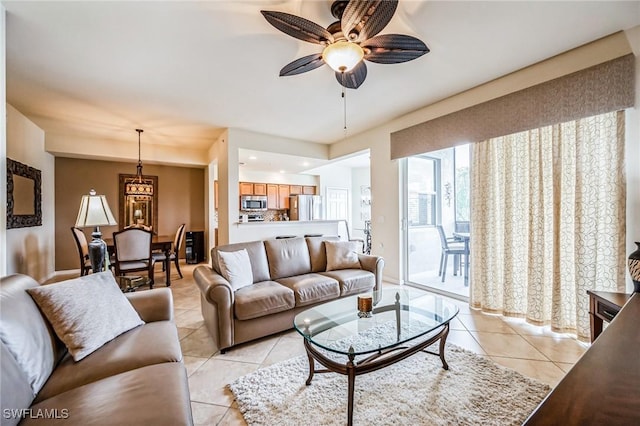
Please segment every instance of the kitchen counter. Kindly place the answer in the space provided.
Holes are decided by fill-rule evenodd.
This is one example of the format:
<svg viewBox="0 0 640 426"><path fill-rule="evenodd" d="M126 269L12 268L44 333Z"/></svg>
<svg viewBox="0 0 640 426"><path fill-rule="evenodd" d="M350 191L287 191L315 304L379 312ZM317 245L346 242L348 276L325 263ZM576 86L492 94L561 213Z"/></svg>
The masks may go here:
<svg viewBox="0 0 640 426"><path fill-rule="evenodd" d="M326 236L335 236L339 235L339 224L343 221L333 220L316 220L312 221L273 221L251 222L238 222L233 225L235 228L233 242L239 242L252 241L273 238L280 236L303 236L313 234L320 234Z"/></svg>

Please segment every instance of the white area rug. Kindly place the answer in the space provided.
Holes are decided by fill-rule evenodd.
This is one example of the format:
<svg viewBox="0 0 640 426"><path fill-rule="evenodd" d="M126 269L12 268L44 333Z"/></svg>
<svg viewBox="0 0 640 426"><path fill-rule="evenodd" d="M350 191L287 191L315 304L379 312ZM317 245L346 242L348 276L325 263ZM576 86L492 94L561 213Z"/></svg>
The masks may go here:
<svg viewBox="0 0 640 426"><path fill-rule="evenodd" d="M448 344L445 353L450 370L443 370L439 357L423 353L419 353L384 369L355 377L354 425L520 425L550 391L550 387L457 346ZM347 418L347 377L336 373L315 374L311 386L305 386L308 370L307 356L301 356L256 371L233 382L229 386L248 425L345 425Z"/></svg>

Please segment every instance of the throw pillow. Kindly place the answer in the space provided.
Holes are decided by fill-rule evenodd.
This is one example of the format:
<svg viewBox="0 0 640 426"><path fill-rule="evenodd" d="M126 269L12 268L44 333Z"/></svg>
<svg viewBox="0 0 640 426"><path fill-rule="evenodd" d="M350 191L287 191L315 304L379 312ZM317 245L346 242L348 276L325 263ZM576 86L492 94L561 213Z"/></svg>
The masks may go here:
<svg viewBox="0 0 640 426"><path fill-rule="evenodd" d="M118 286L111 272L107 271L57 283L26 289L51 324L57 335L66 346L75 361L79 361L95 351L114 338L144 323Z"/></svg>
<svg viewBox="0 0 640 426"><path fill-rule="evenodd" d="M227 252L223 251L218 251L218 261L221 272L223 276L231 285L233 290L236 291L242 288L253 284L253 277L249 255L246 249L241 249L243 250Z"/></svg>
<svg viewBox="0 0 640 426"><path fill-rule="evenodd" d="M326 271L329 271L343 269L361 269L357 251L358 249L358 242L342 241L325 241L327 264Z"/></svg>

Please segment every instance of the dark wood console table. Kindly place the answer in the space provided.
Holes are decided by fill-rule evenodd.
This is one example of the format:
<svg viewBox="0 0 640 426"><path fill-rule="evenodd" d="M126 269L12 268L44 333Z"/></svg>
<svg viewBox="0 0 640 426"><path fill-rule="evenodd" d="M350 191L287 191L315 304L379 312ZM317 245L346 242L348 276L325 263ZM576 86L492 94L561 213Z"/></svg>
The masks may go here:
<svg viewBox="0 0 640 426"><path fill-rule="evenodd" d="M587 290L590 297L590 320L591 342L593 343L601 333L603 328L603 321L611 322L624 305L630 298L632 294L595 291Z"/></svg>
<svg viewBox="0 0 640 426"><path fill-rule="evenodd" d="M555 388L526 420L525 425L561 425L565 426L578 425L635 425L640 424L640 336L639 328L640 310L640 294L633 294L607 328Z"/></svg>

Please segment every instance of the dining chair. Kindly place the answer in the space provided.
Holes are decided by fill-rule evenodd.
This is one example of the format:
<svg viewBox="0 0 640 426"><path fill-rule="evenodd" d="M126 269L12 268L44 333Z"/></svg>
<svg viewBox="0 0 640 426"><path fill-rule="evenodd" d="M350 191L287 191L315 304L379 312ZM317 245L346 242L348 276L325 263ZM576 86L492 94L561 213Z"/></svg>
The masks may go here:
<svg viewBox="0 0 640 426"><path fill-rule="evenodd" d="M89 258L88 245L85 233L79 228L71 227L71 230L75 241L79 256L81 276L88 275L92 268L91 263Z"/></svg>
<svg viewBox="0 0 640 426"><path fill-rule="evenodd" d="M447 237L442 225L436 225L440 237L442 250L441 255L439 272L439 276L442 276L442 282L444 282L446 273L447 263L449 255L454 255L454 268L453 274L457 276L457 272L460 268L461 256L467 254L464 244L457 243L454 239Z"/></svg>
<svg viewBox="0 0 640 426"><path fill-rule="evenodd" d="M128 273L146 271L149 279L150 288L153 288L154 282L154 263L151 250L152 236L152 232L137 228L129 228L118 232L114 232L113 236L115 264L115 272L116 276L126 275Z"/></svg>
<svg viewBox="0 0 640 426"><path fill-rule="evenodd" d="M133 224L135 225L129 225L124 227L124 229L136 228L141 229L152 232L153 231L153 227L151 226L143 225L139 225Z"/></svg>
<svg viewBox="0 0 640 426"><path fill-rule="evenodd" d="M184 237L184 231L185 225L183 222L178 228L175 235L173 245L173 249L169 257L171 262L173 261L180 278L184 278L180 270L179 261L179 255ZM152 256L155 263L162 263L163 271L165 270L165 265L166 257L165 253L161 252L153 252Z"/></svg>
<svg viewBox="0 0 640 426"><path fill-rule="evenodd" d="M350 242L357 242L361 250L362 250L361 253L364 253L366 248L365 247L365 240L360 238L351 238L349 228L349 224L347 220L341 220L344 224L346 231L346 240Z"/></svg>

